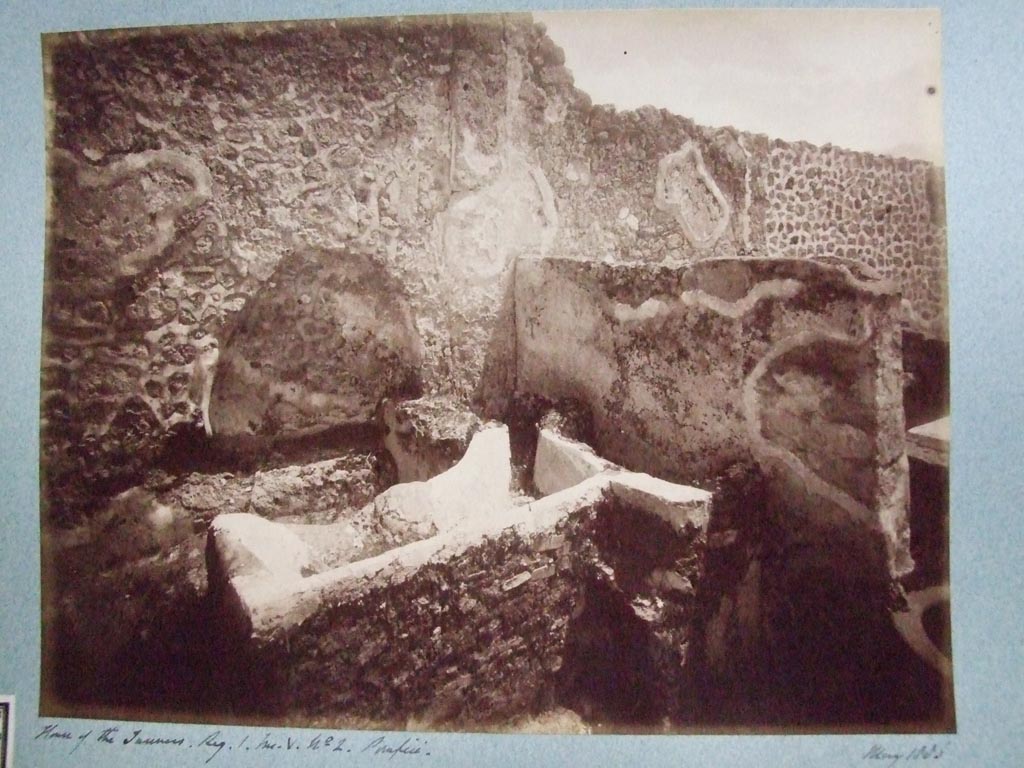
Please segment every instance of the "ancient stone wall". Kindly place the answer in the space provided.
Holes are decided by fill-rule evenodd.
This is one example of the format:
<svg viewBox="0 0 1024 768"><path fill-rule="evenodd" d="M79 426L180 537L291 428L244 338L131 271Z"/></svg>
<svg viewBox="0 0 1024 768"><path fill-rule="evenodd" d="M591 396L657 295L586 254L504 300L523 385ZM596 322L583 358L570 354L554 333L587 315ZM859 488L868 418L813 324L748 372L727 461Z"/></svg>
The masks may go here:
<svg viewBox="0 0 1024 768"><path fill-rule="evenodd" d="M516 385L519 392L578 399L593 408L597 452L621 465L691 485L706 484L738 462L756 461L769 476L791 523L846 542L831 553L854 552L868 572L900 574L910 569L899 343L898 295L890 283L850 270L849 265L774 259L711 259L686 267L608 265L557 259L521 260L516 279L517 354Z"/></svg>
<svg viewBox="0 0 1024 768"><path fill-rule="evenodd" d="M540 164L554 191L560 225L551 250L555 255L585 260L654 263L670 260L691 261L714 256L731 256L764 249L765 164L759 160L766 155L767 141L759 137L749 137L730 128L715 129L698 126L688 119L651 107L620 113L607 106L594 106L583 112L569 108L539 117L532 134ZM545 104L558 104L565 97L557 91L545 94Z"/></svg>
<svg viewBox="0 0 1024 768"><path fill-rule="evenodd" d="M531 218L543 183L508 146L506 24L500 19L450 22L440 18L397 24L382 22L88 34L50 39L47 44L51 126L51 209L48 248L43 388L44 456L51 499L63 510L118 489L156 458L169 431L186 427L224 427L229 432L321 427L373 415L373 399L389 392L385 382L366 383L394 360L416 369L414 387L468 399L480 375L509 257L538 247ZM300 275L335 274L345 285L320 306L327 284L315 291ZM339 331L350 351L326 350L312 341L325 327ZM353 362L360 383L328 382L336 366ZM248 388L249 408L207 408ZM268 338L255 340L245 321L268 325ZM381 302L407 305L391 324ZM264 295L263 309L242 310L253 295ZM315 382L294 372L311 361ZM522 19L523 35L535 40L539 34Z"/></svg>
<svg viewBox="0 0 1024 768"><path fill-rule="evenodd" d="M85 510L91 500L123 489L158 458L170 433L307 431L371 417L376 397L422 391L476 402L491 415L502 415L514 383L513 265L518 256L555 256L591 261L653 263L756 254L854 257L902 280L913 316L942 325L938 297L944 284L942 225L935 174L926 166L781 143L723 128L706 128L654 107L619 114L575 89L562 53L527 16L363 21L94 33L47 38L47 86L51 101L50 194L43 370L43 452L48 499L60 516ZM368 386L367 380L395 363L407 372ZM312 288L319 274L336 276L337 287ZM865 196L873 207L866 217L855 206ZM324 343L336 331L345 351ZM393 300L396 314L377 311Z"/></svg>
<svg viewBox="0 0 1024 768"><path fill-rule="evenodd" d="M695 528L679 529L639 509L601 496L551 527L524 537L511 528L444 560L424 565L402 580L397 566L359 580L304 620L299 631L282 631L238 649L236 668L223 670L235 713L305 716L368 727L477 727L509 724L560 707L591 709L605 722L642 723L673 715L679 708L702 568L703 532Z"/></svg>
<svg viewBox="0 0 1024 768"><path fill-rule="evenodd" d="M897 282L904 296L904 320L911 329L930 338L948 339L946 240L943 171L927 162L873 155L829 146L819 147L804 143L772 141L768 157L765 241L769 253L780 256L814 258L835 256L863 263Z"/></svg>

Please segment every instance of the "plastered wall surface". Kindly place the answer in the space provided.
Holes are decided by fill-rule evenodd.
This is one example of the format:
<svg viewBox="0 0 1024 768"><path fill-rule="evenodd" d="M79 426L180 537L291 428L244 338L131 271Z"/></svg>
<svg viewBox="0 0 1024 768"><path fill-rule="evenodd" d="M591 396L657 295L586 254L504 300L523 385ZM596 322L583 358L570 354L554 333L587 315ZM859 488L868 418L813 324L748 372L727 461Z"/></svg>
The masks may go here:
<svg viewBox="0 0 1024 768"><path fill-rule="evenodd" d="M688 484L707 483L738 462L754 460L774 478L775 489L793 516L816 528L854 531L853 539L876 535L870 562L885 562L894 575L911 570L906 509L907 496L899 351L898 298L889 282L850 272L845 266L797 260L713 259L687 267L612 265L551 259L520 262L517 268L517 389L554 398L574 397L594 410L596 450L614 462Z"/></svg>

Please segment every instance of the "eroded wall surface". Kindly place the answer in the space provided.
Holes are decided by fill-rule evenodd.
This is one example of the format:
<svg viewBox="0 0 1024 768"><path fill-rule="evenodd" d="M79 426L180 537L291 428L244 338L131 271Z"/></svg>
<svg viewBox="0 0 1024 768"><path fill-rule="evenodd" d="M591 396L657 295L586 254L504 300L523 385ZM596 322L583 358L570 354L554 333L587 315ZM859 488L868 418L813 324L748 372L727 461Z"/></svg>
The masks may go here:
<svg viewBox="0 0 1024 768"><path fill-rule="evenodd" d="M756 461L771 478L778 498L790 512L793 526L813 529L841 543L834 555L856 567L899 575L910 569L900 354L899 297L891 284L838 263L769 259L709 259L687 267L612 265L561 259L522 260L516 270L517 390L554 398L573 397L593 408L597 452L618 464L691 485L706 484L737 463Z"/></svg>
<svg viewBox="0 0 1024 768"><path fill-rule="evenodd" d="M514 383L513 265L519 256L557 256L585 261L655 264L757 254L855 257L902 281L912 320L943 329L944 245L934 168L862 155L786 144L724 128L707 128L654 107L619 113L575 90L562 53L527 16L178 29L159 32L92 33L47 39L47 81L51 100L51 191L43 368L43 451L48 498L58 516L78 514L96 497L122 490L156 459L174 430L217 430L217 393L238 395L257 379L249 406L223 420L229 432L308 430L368 417L371 401L389 388L338 383L333 371L353 354L369 377L395 361L417 365L416 389L474 402L491 415L501 414ZM367 258L374 278L335 292L325 317L309 275L343 275ZM337 330L350 351L329 350L310 339L325 329ZM269 321L268 337L260 340L242 326L247 317ZM365 306L392 299L402 306L398 320Z"/></svg>
<svg viewBox="0 0 1024 768"><path fill-rule="evenodd" d="M378 262L365 253L299 250L284 257L272 276L247 303L216 361L216 376L200 403L209 432L223 435L252 434L259 435L298 434L340 424L360 424L372 421L380 401L387 396L413 396L421 390L422 345L410 312L404 287Z"/></svg>

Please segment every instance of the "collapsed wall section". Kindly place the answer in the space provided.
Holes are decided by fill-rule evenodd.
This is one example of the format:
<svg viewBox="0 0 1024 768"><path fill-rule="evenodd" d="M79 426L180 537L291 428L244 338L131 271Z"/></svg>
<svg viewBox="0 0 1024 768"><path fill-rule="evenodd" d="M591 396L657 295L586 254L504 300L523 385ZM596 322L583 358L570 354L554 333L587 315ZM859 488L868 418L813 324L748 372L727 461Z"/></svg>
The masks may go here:
<svg viewBox="0 0 1024 768"><path fill-rule="evenodd" d="M559 259L521 260L516 273L517 391L554 398L573 397L593 408L597 452L617 463L690 485L707 484L736 463L755 461L767 475L791 528L817 530L841 545L830 554L835 567L884 577L901 575L912 567L906 518L907 465L903 448L898 295L891 285L845 265L788 260L715 259L684 267L597 264Z"/></svg>

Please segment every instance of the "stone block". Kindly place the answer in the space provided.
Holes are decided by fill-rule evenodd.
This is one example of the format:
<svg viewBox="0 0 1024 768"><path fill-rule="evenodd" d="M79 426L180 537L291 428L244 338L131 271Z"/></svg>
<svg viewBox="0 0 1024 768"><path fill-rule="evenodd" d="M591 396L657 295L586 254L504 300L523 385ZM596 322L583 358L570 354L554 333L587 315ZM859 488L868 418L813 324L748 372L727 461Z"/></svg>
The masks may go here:
<svg viewBox="0 0 1024 768"><path fill-rule="evenodd" d="M310 548L284 524L276 523L251 514L233 513L218 516L211 524L208 535L209 571L225 582L241 577L299 578L308 575L314 570L315 558Z"/></svg>
<svg viewBox="0 0 1024 768"><path fill-rule="evenodd" d="M611 476L610 484L613 492L620 501L642 509L670 524L678 532L689 530L706 530L711 515L712 494L701 489L667 482L643 473L618 473Z"/></svg>
<svg viewBox="0 0 1024 768"><path fill-rule="evenodd" d="M272 522L251 514L231 513L216 517L208 530L206 550L208 589L214 600L215 610L225 633L247 639L260 623L257 610L276 594L296 592L304 577L315 571L316 559L310 547L284 524Z"/></svg>
<svg viewBox="0 0 1024 768"><path fill-rule="evenodd" d="M386 400L382 405L381 418L386 431L384 445L395 461L399 482L425 481L451 468L463 457L473 436L482 426L480 420L461 403L450 397L435 396L403 401Z"/></svg>

